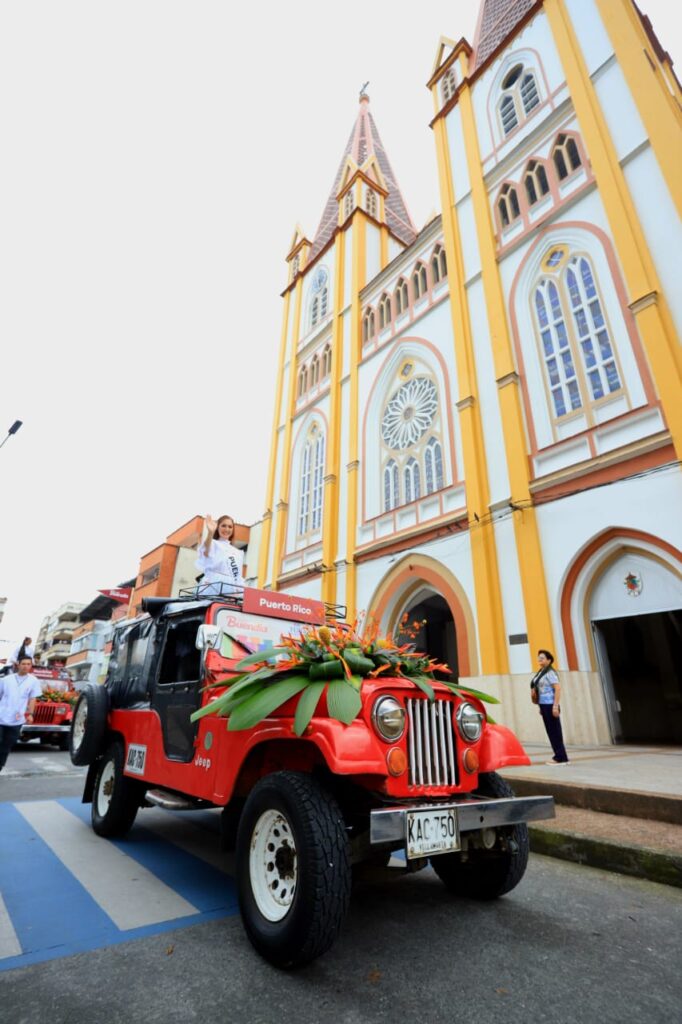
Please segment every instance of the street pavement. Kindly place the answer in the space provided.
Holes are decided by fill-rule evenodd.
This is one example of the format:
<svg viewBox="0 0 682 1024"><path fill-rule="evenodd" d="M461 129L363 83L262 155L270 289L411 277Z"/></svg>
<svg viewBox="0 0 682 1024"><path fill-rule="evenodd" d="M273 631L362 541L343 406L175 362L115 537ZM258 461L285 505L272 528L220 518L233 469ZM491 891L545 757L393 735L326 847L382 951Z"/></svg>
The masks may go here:
<svg viewBox="0 0 682 1024"><path fill-rule="evenodd" d="M0 1008L12 1007L11 1024L94 1024L134 1020L174 1022L235 1020L243 1024L332 1021L336 1024L371 1024L398 1020L432 1022L472 1019L479 1024L510 1018L560 1024L675 1020L682 1002L682 891L535 855L521 884L504 899L484 905L450 896L430 869L412 876L391 868L358 883L342 935L328 955L292 975L276 971L252 952L238 919L228 860L219 848L216 811L179 815L155 809L143 810L127 840L111 842L97 838L89 827L89 809L72 790L82 784L83 770L72 768L66 754L36 748L36 753L13 752L8 763L20 775L0 777ZM53 765L39 780L33 756Z"/></svg>

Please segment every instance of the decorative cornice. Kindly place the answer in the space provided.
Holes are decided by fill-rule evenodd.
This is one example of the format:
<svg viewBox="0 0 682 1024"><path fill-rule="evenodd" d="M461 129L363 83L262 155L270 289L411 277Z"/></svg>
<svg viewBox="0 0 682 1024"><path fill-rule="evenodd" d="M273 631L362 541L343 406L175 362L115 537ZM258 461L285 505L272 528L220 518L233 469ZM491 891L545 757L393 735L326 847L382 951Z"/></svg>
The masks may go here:
<svg viewBox="0 0 682 1024"><path fill-rule="evenodd" d="M359 460L354 460L349 462L346 467L348 472L353 472L358 470L360 465Z"/></svg>
<svg viewBox="0 0 682 1024"><path fill-rule="evenodd" d="M457 410L461 412L468 408L475 406L476 401L475 396L469 395L455 403Z"/></svg>
<svg viewBox="0 0 682 1024"><path fill-rule="evenodd" d="M520 381L519 375L514 371L512 371L496 379L498 389L501 389L511 384L515 384L518 385Z"/></svg>
<svg viewBox="0 0 682 1024"><path fill-rule="evenodd" d="M324 476L323 481L326 484L330 483L334 484L337 482L337 478L336 474L328 474Z"/></svg>
<svg viewBox="0 0 682 1024"><path fill-rule="evenodd" d="M652 305L656 305L658 302L658 292L654 290L643 295L629 303L629 308L635 315Z"/></svg>
<svg viewBox="0 0 682 1024"><path fill-rule="evenodd" d="M279 512L284 511L288 511L288 506L289 508L288 502L284 500L279 500L276 505L276 510Z"/></svg>

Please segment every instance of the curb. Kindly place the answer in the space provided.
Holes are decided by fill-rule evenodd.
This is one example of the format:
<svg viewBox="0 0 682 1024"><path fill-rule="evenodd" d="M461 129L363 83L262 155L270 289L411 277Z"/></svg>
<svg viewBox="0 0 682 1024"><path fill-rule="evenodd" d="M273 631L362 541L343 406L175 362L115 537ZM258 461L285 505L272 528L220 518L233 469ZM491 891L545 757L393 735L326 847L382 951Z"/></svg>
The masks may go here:
<svg viewBox="0 0 682 1024"><path fill-rule="evenodd" d="M673 824L682 825L682 798L665 794L634 791L605 787L597 788L578 783L549 781L504 774L518 796L537 795L549 795L554 797L556 803L599 812L658 821Z"/></svg>
<svg viewBox="0 0 682 1024"><path fill-rule="evenodd" d="M582 835L529 826L530 848L532 852L631 876L666 885L682 888L682 856L626 844L619 844Z"/></svg>

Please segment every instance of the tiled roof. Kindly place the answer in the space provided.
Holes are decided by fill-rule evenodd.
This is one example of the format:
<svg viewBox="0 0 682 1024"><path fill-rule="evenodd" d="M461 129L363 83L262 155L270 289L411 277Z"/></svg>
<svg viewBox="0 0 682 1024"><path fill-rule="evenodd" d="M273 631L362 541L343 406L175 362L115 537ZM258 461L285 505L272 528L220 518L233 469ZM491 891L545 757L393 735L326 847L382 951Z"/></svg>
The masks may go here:
<svg viewBox="0 0 682 1024"><path fill-rule="evenodd" d="M482 0L482 8L479 18L473 70L483 64L493 51L512 33L516 26L534 5L535 0Z"/></svg>
<svg viewBox="0 0 682 1024"><path fill-rule="evenodd" d="M344 151L319 225L312 244L310 258L314 258L330 240L338 223L338 193L341 187L343 174L348 156L359 167L371 156L375 156L385 182L388 194L385 200L386 221L390 230L408 246L416 236L416 231L398 186L373 118L369 110L369 98L363 95L361 99L358 114L349 139Z"/></svg>

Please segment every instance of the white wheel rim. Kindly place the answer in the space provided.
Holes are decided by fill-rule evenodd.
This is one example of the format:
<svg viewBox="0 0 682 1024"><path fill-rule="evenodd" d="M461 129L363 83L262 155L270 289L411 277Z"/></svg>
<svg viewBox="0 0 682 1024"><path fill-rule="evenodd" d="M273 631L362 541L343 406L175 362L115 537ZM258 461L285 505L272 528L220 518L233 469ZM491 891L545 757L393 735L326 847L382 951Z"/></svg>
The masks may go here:
<svg viewBox="0 0 682 1024"><path fill-rule="evenodd" d="M260 816L252 833L250 846L249 867L251 887L258 909L267 920L273 922L281 921L289 911L295 895L298 875L297 851L289 822L280 811L268 810Z"/></svg>
<svg viewBox="0 0 682 1024"><path fill-rule="evenodd" d="M97 811L100 817L104 817L109 809L113 795L115 780L115 765L112 758L104 766L99 781L97 793Z"/></svg>
<svg viewBox="0 0 682 1024"><path fill-rule="evenodd" d="M87 701L84 699L79 705L74 716L72 729L73 735L73 745L75 750L79 749L82 743L86 728L87 718Z"/></svg>

